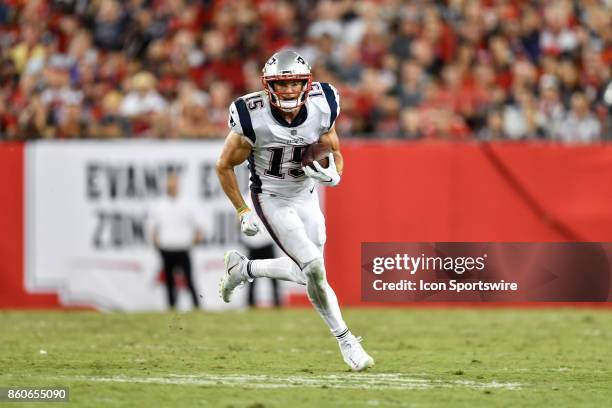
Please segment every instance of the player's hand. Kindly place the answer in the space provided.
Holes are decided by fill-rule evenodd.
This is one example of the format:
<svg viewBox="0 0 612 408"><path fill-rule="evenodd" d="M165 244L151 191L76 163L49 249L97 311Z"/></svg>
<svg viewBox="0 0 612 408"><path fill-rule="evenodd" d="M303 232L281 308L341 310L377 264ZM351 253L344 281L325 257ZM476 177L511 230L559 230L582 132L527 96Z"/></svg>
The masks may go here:
<svg viewBox="0 0 612 408"><path fill-rule="evenodd" d="M239 216L240 218L241 230L245 235L250 236L254 236L260 231L259 222L257 215L247 208L247 209L241 212Z"/></svg>
<svg viewBox="0 0 612 408"><path fill-rule="evenodd" d="M309 166L302 167L302 169L308 177L312 178L318 183L325 186L329 186L333 187L339 184L341 178L336 168L333 153L329 153L329 165L327 168L323 168L316 160L312 163L316 169L315 171Z"/></svg>

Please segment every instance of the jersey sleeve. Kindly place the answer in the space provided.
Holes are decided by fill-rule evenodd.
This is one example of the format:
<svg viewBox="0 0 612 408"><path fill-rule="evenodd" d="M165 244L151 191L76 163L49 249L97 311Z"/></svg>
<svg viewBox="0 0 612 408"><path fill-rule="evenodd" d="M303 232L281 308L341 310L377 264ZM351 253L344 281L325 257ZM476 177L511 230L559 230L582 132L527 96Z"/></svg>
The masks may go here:
<svg viewBox="0 0 612 408"><path fill-rule="evenodd" d="M329 115L329 119L327 123L327 132L333 127L338 116L340 112L340 95L335 87L328 83L320 83L321 87L330 111Z"/></svg>
<svg viewBox="0 0 612 408"><path fill-rule="evenodd" d="M255 143L256 137L253 127L251 117L244 100L240 98L238 98L230 105L228 123L229 128L235 132L244 136L252 146Z"/></svg>
<svg viewBox="0 0 612 408"><path fill-rule="evenodd" d="M228 127L233 131L240 134L244 135L242 127L239 118L236 106L236 101L232 102L232 103L229 108Z"/></svg>

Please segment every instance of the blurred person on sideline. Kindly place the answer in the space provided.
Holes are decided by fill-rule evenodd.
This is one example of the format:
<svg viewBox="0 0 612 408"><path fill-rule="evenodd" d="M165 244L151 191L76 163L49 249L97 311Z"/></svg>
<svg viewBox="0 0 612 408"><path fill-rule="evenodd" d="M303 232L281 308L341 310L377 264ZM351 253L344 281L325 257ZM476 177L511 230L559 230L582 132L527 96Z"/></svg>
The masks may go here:
<svg viewBox="0 0 612 408"><path fill-rule="evenodd" d="M197 309L200 305L192 274L192 265L189 250L204 238L196 223L194 215L190 206L179 198L179 176L175 171L167 174L167 197L154 208L152 216L152 221L153 244L160 253L164 272L169 308L174 309L176 305L177 296L175 280L176 269L181 269L193 302L193 307Z"/></svg>

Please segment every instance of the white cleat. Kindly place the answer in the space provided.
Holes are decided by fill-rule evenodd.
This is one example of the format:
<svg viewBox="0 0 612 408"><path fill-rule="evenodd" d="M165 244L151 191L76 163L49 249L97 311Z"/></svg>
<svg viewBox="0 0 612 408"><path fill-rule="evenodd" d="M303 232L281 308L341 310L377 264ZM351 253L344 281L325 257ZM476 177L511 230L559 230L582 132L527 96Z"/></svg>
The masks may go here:
<svg viewBox="0 0 612 408"><path fill-rule="evenodd" d="M247 281L243 274L244 263L248 261L246 257L235 250L232 250L225 253L224 257L225 273L220 282L220 294L224 302L229 303L234 289Z"/></svg>
<svg viewBox="0 0 612 408"><path fill-rule="evenodd" d="M344 360L353 371L362 371L374 365L374 359L369 355L365 351L360 343L362 339L354 336L351 333L347 338L340 341L339 346Z"/></svg>

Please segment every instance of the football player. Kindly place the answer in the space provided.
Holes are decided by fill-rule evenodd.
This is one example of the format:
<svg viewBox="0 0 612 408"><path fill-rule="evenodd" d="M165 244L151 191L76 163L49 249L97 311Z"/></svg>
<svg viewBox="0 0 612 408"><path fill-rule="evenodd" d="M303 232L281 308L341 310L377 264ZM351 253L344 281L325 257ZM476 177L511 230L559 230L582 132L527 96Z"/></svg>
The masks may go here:
<svg viewBox="0 0 612 408"><path fill-rule="evenodd" d="M223 189L237 211L243 234L252 235L259 233L261 222L287 256L274 259L250 260L235 250L225 253L225 273L220 284L221 297L228 303L236 286L260 277L278 278L306 285L309 299L337 339L345 362L355 371L361 371L373 365L375 361L364 351L359 339L352 334L343 320L335 293L327 282L323 253L326 237L324 217L320 209L315 183L325 186L336 186L341 180L343 161L334 124L340 110L339 94L331 84L312 82L311 68L302 56L292 51L282 51L275 54L266 62L262 71L263 90L240 97L231 104L229 111L229 132L217 163L217 173ZM301 166L302 153L307 146L317 142L325 144L331 149L328 166L324 168L317 162L313 162L315 169ZM254 212L244 203L233 168L248 159L251 174L250 187Z"/></svg>

